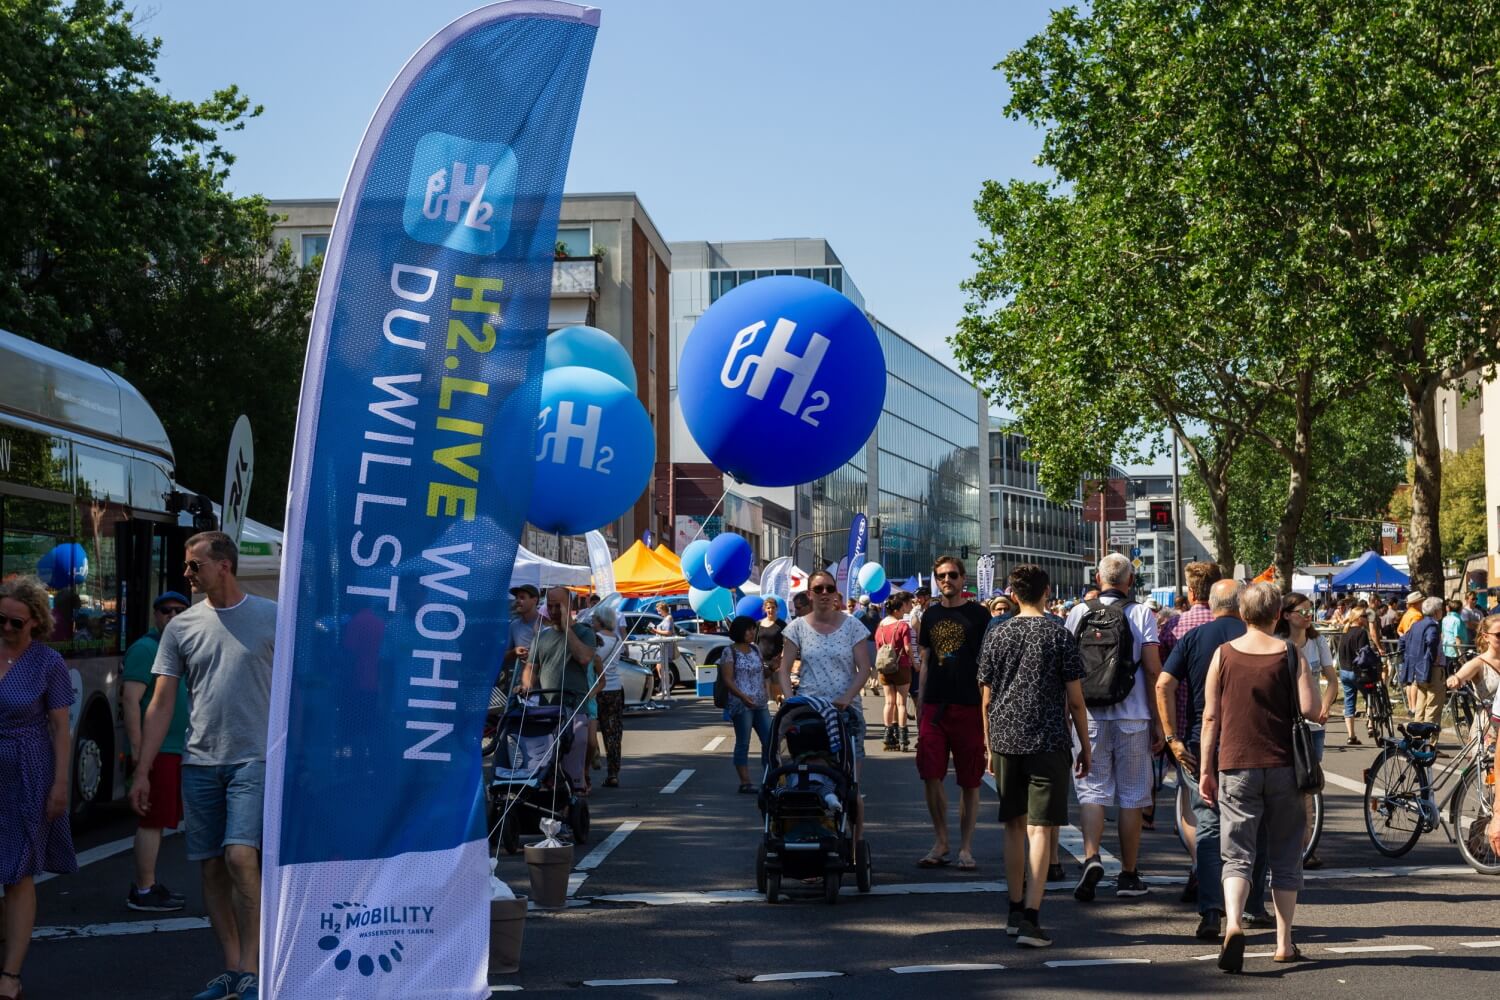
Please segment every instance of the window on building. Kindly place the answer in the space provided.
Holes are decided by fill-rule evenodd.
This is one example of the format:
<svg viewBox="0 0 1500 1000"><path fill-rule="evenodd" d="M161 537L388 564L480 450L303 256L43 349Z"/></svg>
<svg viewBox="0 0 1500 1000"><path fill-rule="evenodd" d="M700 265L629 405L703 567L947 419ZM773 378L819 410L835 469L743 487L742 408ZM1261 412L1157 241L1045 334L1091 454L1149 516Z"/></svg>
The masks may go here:
<svg viewBox="0 0 1500 1000"><path fill-rule="evenodd" d="M325 233L318 234L304 234L301 238L301 265L306 266L312 265L315 259L326 255L329 242L329 234Z"/></svg>
<svg viewBox="0 0 1500 1000"><path fill-rule="evenodd" d="M560 227L557 231L557 242L565 248L566 257L586 257L592 255L592 238L591 227L583 226L581 227Z"/></svg>

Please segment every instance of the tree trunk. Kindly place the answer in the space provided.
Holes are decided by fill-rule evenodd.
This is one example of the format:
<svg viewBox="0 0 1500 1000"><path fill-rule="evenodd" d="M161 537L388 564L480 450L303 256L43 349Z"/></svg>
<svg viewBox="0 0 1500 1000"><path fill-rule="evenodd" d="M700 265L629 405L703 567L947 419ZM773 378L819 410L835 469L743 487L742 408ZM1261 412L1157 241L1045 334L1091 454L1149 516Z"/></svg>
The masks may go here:
<svg viewBox="0 0 1500 1000"><path fill-rule="evenodd" d="M1275 541L1273 563L1275 570L1275 581L1284 593L1291 592L1295 562L1295 549L1311 490L1310 475L1312 436L1312 414L1310 405L1311 373L1304 371L1299 377L1299 391L1294 401L1295 427L1292 455L1288 456L1289 472L1287 506L1280 523Z"/></svg>
<svg viewBox="0 0 1500 1000"><path fill-rule="evenodd" d="M1229 495L1228 470L1226 465L1221 476L1205 479L1211 505L1211 527L1216 561L1223 577L1233 577L1235 563L1234 543L1229 518Z"/></svg>
<svg viewBox="0 0 1500 1000"><path fill-rule="evenodd" d="M1444 594L1445 578L1438 527L1441 496L1441 450L1435 409L1436 383L1431 380L1403 379L1403 385L1410 411L1414 465L1415 469L1411 494L1411 517L1407 535L1409 571L1413 588L1431 596Z"/></svg>

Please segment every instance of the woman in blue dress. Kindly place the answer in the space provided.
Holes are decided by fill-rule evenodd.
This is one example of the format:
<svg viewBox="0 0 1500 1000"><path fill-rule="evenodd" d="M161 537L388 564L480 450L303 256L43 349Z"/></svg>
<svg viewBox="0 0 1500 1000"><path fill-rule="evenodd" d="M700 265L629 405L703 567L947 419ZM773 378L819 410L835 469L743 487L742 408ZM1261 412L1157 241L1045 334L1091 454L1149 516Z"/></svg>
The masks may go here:
<svg viewBox="0 0 1500 1000"><path fill-rule="evenodd" d="M77 871L68 815L70 758L69 707L74 699L66 665L58 652L38 641L49 635L53 624L47 592L35 577L18 577L0 583L0 818L0 884L5 887L3 963L0 967L0 1000L21 1000L21 967L34 929L36 910L35 876L45 871L61 874Z"/></svg>

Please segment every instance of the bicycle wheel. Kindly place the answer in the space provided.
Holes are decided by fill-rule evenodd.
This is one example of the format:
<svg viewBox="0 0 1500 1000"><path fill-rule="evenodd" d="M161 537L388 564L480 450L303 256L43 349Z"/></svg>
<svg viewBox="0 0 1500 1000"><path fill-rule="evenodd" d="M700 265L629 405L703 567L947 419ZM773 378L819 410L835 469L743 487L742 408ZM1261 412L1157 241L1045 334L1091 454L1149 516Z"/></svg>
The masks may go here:
<svg viewBox="0 0 1500 1000"><path fill-rule="evenodd" d="M1324 819L1324 804L1323 793L1319 791L1312 794L1308 821L1310 834L1304 847L1302 857L1304 861L1315 853L1323 829Z"/></svg>
<svg viewBox="0 0 1500 1000"><path fill-rule="evenodd" d="M1368 771L1364 797L1365 824L1372 843L1379 852L1388 857L1401 857L1413 847L1422 832L1420 805L1422 798L1422 786L1418 768L1400 751L1387 748L1380 753Z"/></svg>
<svg viewBox="0 0 1500 1000"><path fill-rule="evenodd" d="M1387 689L1383 685L1374 689L1371 693L1373 697L1367 698L1370 732L1375 738L1393 739L1395 734L1392 703Z"/></svg>
<svg viewBox="0 0 1500 1000"><path fill-rule="evenodd" d="M1466 863L1477 872L1489 875L1500 875L1500 855L1494 851L1488 840L1487 829L1493 815L1493 788L1482 780L1485 772L1480 767L1472 767L1462 778L1453 806L1452 823L1456 833L1460 854Z"/></svg>
<svg viewBox="0 0 1500 1000"><path fill-rule="evenodd" d="M1459 745L1463 747L1467 742L1473 727L1475 714L1473 701L1465 691L1459 690L1449 693L1448 705L1453 724L1453 728Z"/></svg>

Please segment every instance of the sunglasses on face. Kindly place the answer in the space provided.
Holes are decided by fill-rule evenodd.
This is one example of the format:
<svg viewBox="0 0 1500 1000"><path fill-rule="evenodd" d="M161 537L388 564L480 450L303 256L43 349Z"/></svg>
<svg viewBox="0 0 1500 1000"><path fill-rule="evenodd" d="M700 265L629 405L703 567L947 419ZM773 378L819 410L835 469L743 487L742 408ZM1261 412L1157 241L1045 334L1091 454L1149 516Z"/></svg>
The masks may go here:
<svg viewBox="0 0 1500 1000"><path fill-rule="evenodd" d="M813 593L821 595L837 594L837 590L836 586L830 585L823 585L810 588Z"/></svg>
<svg viewBox="0 0 1500 1000"><path fill-rule="evenodd" d="M196 574L201 571L203 564L201 561L194 559L190 559L185 562L185 568L190 572Z"/></svg>
<svg viewBox="0 0 1500 1000"><path fill-rule="evenodd" d="M958 579L962 578L963 574L956 572L940 572L935 574L938 579Z"/></svg>
<svg viewBox="0 0 1500 1000"><path fill-rule="evenodd" d="M14 618L6 616L0 616L0 623L9 628L16 630L20 630L28 623L29 619Z"/></svg>
<svg viewBox="0 0 1500 1000"><path fill-rule="evenodd" d="M181 613L187 609L180 606L169 606L157 609L160 614L170 617Z"/></svg>

